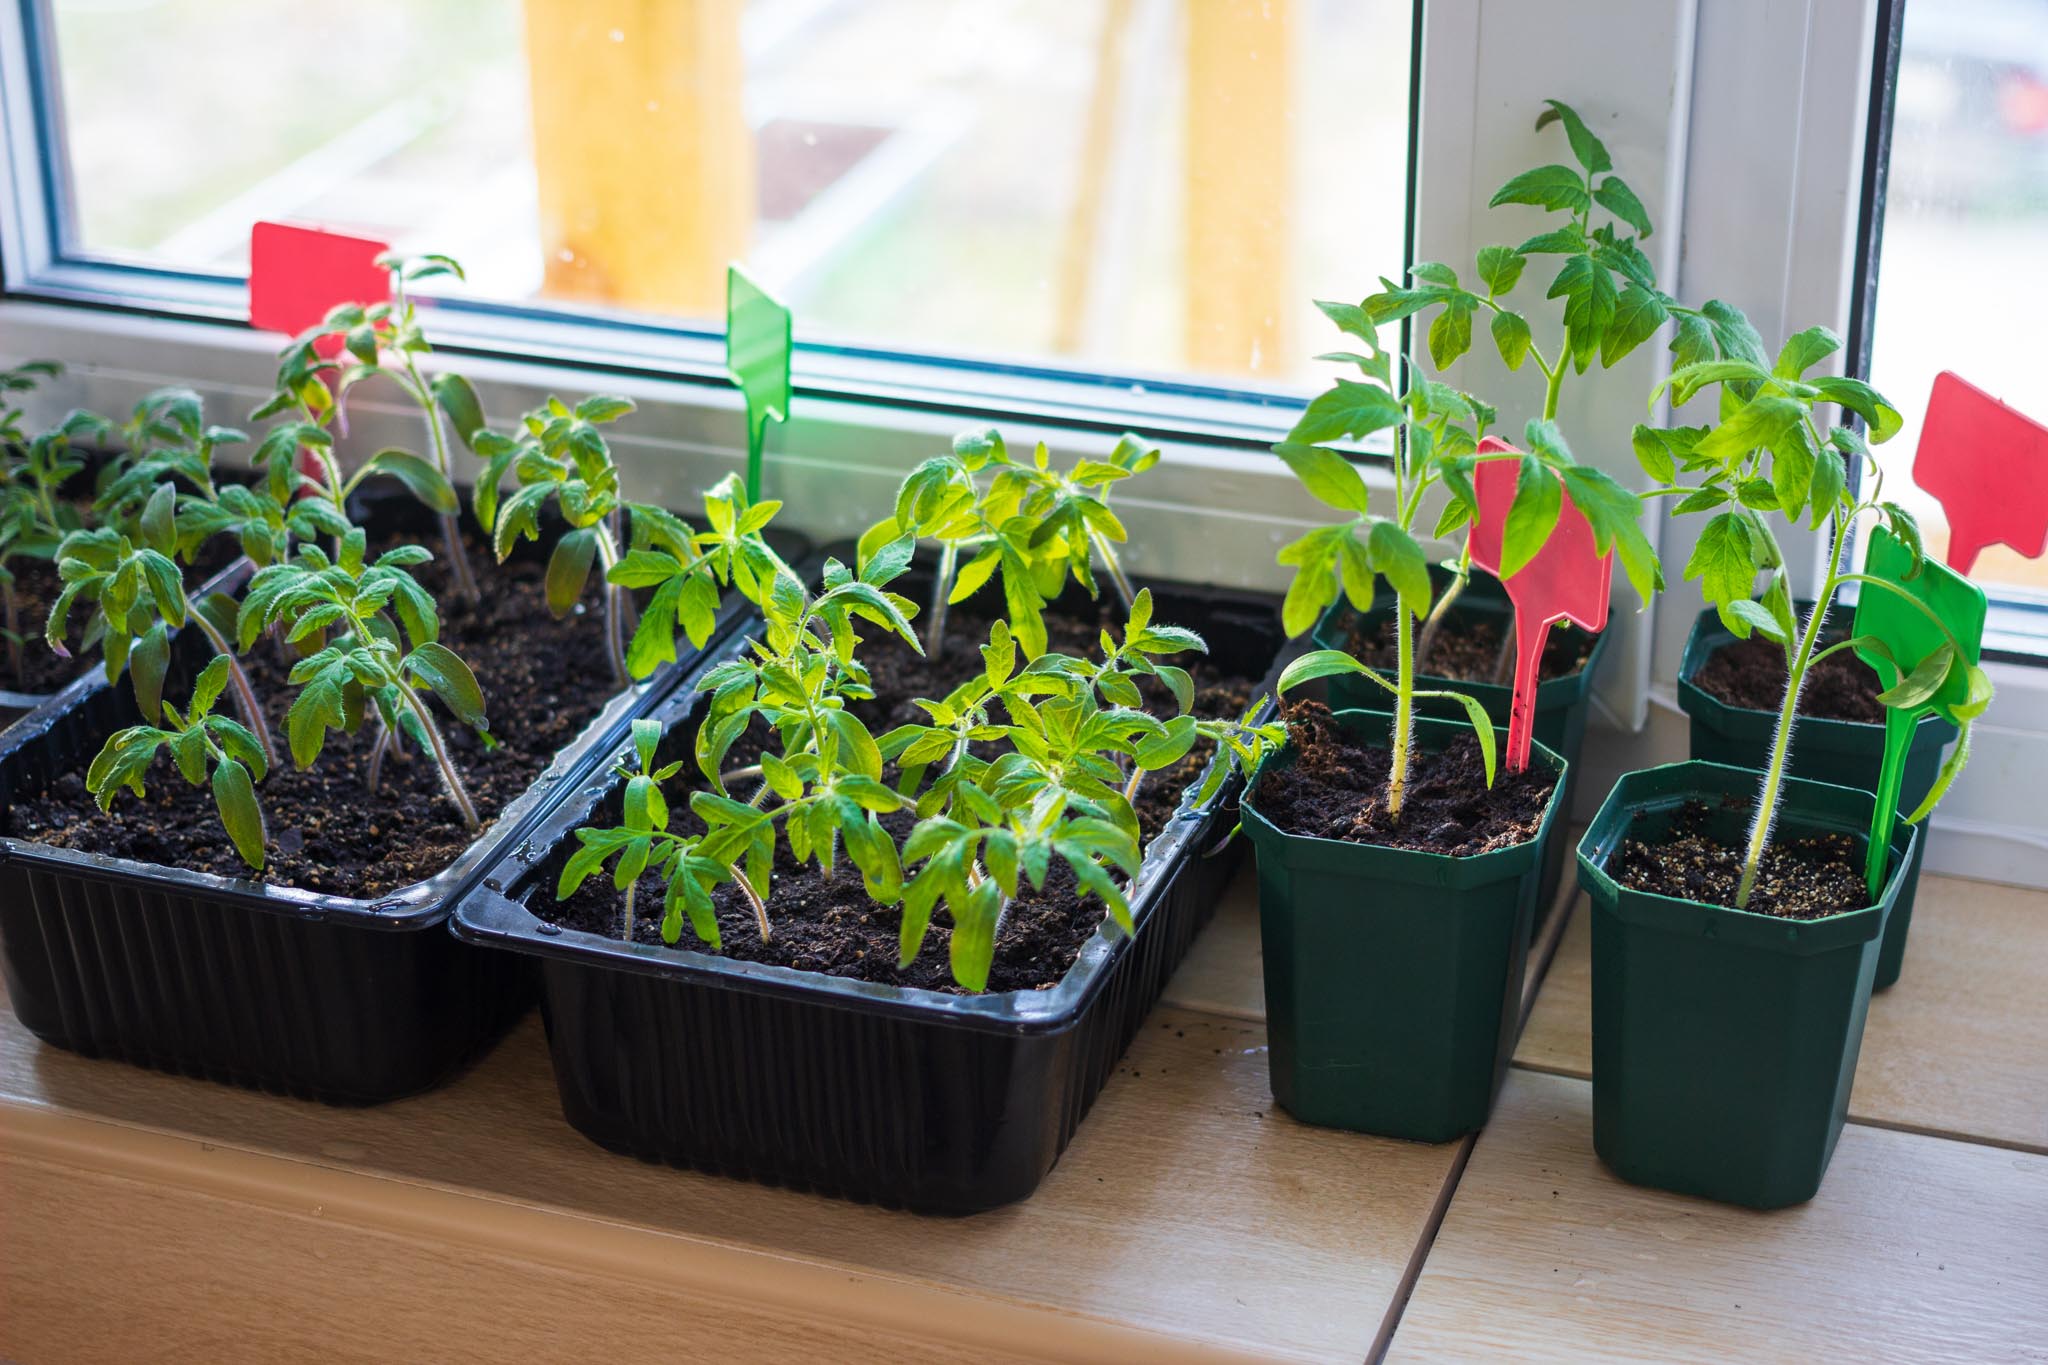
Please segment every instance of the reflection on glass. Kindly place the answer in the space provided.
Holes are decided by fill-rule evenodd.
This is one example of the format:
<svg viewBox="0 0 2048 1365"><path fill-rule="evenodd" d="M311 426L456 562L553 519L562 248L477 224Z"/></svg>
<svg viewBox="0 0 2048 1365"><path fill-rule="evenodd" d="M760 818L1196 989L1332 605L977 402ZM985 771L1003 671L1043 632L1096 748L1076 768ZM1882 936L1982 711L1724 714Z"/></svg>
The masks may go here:
<svg viewBox="0 0 2048 1365"><path fill-rule="evenodd" d="M2048 365L2043 365L2042 320L2048 312L2048 55L2048 0L1907 0L1896 96L1889 194L1884 223L1871 380L1907 414L1904 431L1883 448L1889 495L1907 502L1920 517L1933 553L1947 546L1939 505L1910 488L1910 468L1934 375L1950 368L2036 420L2048 421ZM1978 559L1975 577L2048 596L2048 565L1994 546Z"/></svg>
<svg viewBox="0 0 2048 1365"><path fill-rule="evenodd" d="M1403 0L386 0L286 7L264 0L52 0L71 175L69 250L187 268L240 270L251 220L282 217L385 235L404 249L446 250L465 262L476 294L704 320L719 315L726 260L742 255L794 308L806 337L1142 374L1188 372L1258 385L1303 386L1323 333L1309 297L1358 298L1402 255L1411 6Z"/></svg>

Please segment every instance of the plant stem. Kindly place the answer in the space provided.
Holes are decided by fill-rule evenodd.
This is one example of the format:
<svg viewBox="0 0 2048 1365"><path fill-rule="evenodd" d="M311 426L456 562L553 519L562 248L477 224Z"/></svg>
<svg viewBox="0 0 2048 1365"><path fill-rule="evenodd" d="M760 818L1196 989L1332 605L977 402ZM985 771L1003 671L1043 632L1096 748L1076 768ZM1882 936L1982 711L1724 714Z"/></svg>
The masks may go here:
<svg viewBox="0 0 2048 1365"><path fill-rule="evenodd" d="M394 679L402 696L421 723L447 792L455 805L467 830L474 831L480 828L480 820L447 750L445 740L428 707L416 691L402 679Z"/></svg>
<svg viewBox="0 0 2048 1365"><path fill-rule="evenodd" d="M635 899L638 885L637 880L626 888L623 909L621 938L630 945L634 940Z"/></svg>
<svg viewBox="0 0 2048 1365"><path fill-rule="evenodd" d="M1771 755L1750 833L1735 900L1736 909L1747 909L1775 819L1800 696L1827 612L1840 582L1841 555L1847 539L1845 521L1838 511L1831 523L1831 548L1827 579L1809 615L1796 650L1789 655L1787 685L1774 736Z"/></svg>
<svg viewBox="0 0 2048 1365"><path fill-rule="evenodd" d="M459 597L471 604L481 603L481 594L467 556L457 512L440 514L439 522L453 587ZM405 359L406 373L411 382L412 395L422 408L426 420L434 464L445 479L451 476L451 464L439 408L412 355L408 352Z"/></svg>
<svg viewBox="0 0 2048 1365"><path fill-rule="evenodd" d="M1437 639L1452 607L1469 584L1471 572L1469 539L1461 555L1458 570L1432 608L1421 630L1417 647L1417 669L1426 673Z"/></svg>
<svg viewBox="0 0 2048 1365"><path fill-rule="evenodd" d="M1105 567L1120 599L1127 618L1134 603L1135 594L1109 542L1098 532L1091 529L1088 533L1093 546L1101 556Z"/></svg>
<svg viewBox="0 0 2048 1365"><path fill-rule="evenodd" d="M189 613L188 619L194 622L216 652L228 659L229 684L244 724L253 734L262 748L267 766L274 768L279 760L270 730L253 688L232 646L203 614L195 609Z"/></svg>
<svg viewBox="0 0 2048 1365"><path fill-rule="evenodd" d="M939 656L952 588L957 568L958 545L948 540L942 547L939 567L933 585L926 648L927 656L936 660Z"/></svg>
<svg viewBox="0 0 2048 1365"><path fill-rule="evenodd" d="M366 766L366 790L373 794L379 789L383 761L393 749L393 732L389 726L384 725L380 716L378 720L378 729Z"/></svg>
<svg viewBox="0 0 2048 1365"><path fill-rule="evenodd" d="M624 590L609 580L610 569L618 562L619 554L614 533L616 512L612 522L596 527L597 551L600 570L604 577L602 610L605 620L605 645L607 658L616 684L622 688L633 682L628 669L626 655L625 617L626 605Z"/></svg>
<svg viewBox="0 0 2048 1365"><path fill-rule="evenodd" d="M772 939L771 928L764 901L756 892L745 874L741 873L734 878L754 912L762 943L766 943Z"/></svg>
<svg viewBox="0 0 2048 1365"><path fill-rule="evenodd" d="M1396 602L1397 659L1398 665L1388 802L1389 816L1398 822L1403 807L1410 754L1414 689L1414 660L1411 616L1405 605Z"/></svg>

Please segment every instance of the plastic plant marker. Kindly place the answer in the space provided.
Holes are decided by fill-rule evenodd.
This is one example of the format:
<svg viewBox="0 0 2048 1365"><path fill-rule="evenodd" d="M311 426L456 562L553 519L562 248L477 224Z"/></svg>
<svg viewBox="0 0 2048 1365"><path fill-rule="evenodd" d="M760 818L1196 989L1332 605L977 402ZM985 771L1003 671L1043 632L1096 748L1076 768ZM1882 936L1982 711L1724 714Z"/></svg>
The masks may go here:
<svg viewBox="0 0 2048 1365"><path fill-rule="evenodd" d="M1936 620L1892 592L1863 583L1855 608L1853 636L1881 639L1890 654L1858 644L1855 652L1875 671L1887 691L1899 683L1903 674L1947 644L1952 633L1965 657L1952 664L1938 691L1918 707L1887 707L1885 743L1867 857L1866 876L1873 897L1882 889L1888 851L1895 822L1906 755L1920 717L1931 710L1955 722L1954 706L1969 701L1970 683L1967 666L1978 663L1987 610L1985 592L1952 569L1925 559L1915 574L1912 552L1885 528L1872 529L1863 572L1895 585L1930 610Z"/></svg>
<svg viewBox="0 0 2048 1365"><path fill-rule="evenodd" d="M1560 488L1561 510L1554 530L1537 555L1502 583L1514 607L1517 658L1510 714L1507 765L1510 771L1523 771L1529 760L1541 658L1551 624L1564 619L1594 634L1603 630L1608 618L1612 554L1598 555L1590 523ZM1507 520L1520 472L1520 461L1484 460L1475 468L1473 480L1480 511L1468 540L1472 562L1499 577ZM1488 436L1478 447L1480 455L1520 451L1498 438Z"/></svg>
<svg viewBox="0 0 2048 1365"><path fill-rule="evenodd" d="M1983 547L2001 543L2028 558L2038 558L2048 546L2048 429L1946 370L1935 379L1913 469L1914 482L1941 502L1950 528L1948 566L1967 575Z"/></svg>
<svg viewBox="0 0 2048 1365"><path fill-rule="evenodd" d="M736 264L728 267L727 370L743 395L747 406L748 452L746 486L749 499L759 500L766 424L771 419L787 421L791 399L792 318L790 311Z"/></svg>
<svg viewBox="0 0 2048 1365"><path fill-rule="evenodd" d="M249 285L249 319L251 326L295 337L322 321L330 310L343 303L373 303L390 297L390 275L375 261L390 248L382 241L274 222L258 222L252 228ZM316 345L322 357L332 359L342 352L343 337L325 338Z"/></svg>

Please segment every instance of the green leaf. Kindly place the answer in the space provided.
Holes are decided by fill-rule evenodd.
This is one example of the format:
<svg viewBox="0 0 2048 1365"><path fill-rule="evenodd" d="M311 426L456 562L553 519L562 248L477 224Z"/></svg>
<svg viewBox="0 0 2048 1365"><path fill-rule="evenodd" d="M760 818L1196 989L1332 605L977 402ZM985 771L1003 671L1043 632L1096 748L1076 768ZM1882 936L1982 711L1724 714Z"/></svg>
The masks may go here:
<svg viewBox="0 0 2048 1365"><path fill-rule="evenodd" d="M475 389L466 378L458 374L445 373L432 380L431 391L437 404L447 415L456 434L466 446L473 446L477 434L484 429L485 420L480 400Z"/></svg>
<svg viewBox="0 0 2048 1365"><path fill-rule="evenodd" d="M1490 297L1498 297L1511 292L1521 275L1526 264L1526 257L1514 248L1503 245L1490 245L1481 248L1477 255L1477 274L1487 288Z"/></svg>
<svg viewBox="0 0 2048 1365"><path fill-rule="evenodd" d="M1500 578L1509 579L1533 559L1547 541L1561 515L1562 487L1558 477L1533 456L1524 456L1521 462L1514 496L1504 525Z"/></svg>
<svg viewBox="0 0 2048 1365"><path fill-rule="evenodd" d="M546 600L550 610L558 618L566 617L575 606L584 591L598 548L598 530L593 527L568 531L556 542L547 567L545 584Z"/></svg>
<svg viewBox="0 0 2048 1365"><path fill-rule="evenodd" d="M1795 399L1773 394L1761 394L1735 411L1732 415L1700 439L1695 448L1699 456L1712 459L1728 468L1735 468L1751 452L1760 448L1775 448L1793 424L1805 424L1807 408Z"/></svg>
<svg viewBox="0 0 2048 1365"><path fill-rule="evenodd" d="M1915 824L1926 818L1939 803L1967 763L1971 750L1972 726L1965 722L1960 728L1958 741L1942 765L1933 784L1921 802L1905 819L1907 824Z"/></svg>
<svg viewBox="0 0 2048 1365"><path fill-rule="evenodd" d="M1956 656L1953 646L1945 643L1925 657L1901 682L1877 696L1877 700L1886 707L1909 710L1924 706L1941 690Z"/></svg>
<svg viewBox="0 0 2048 1365"><path fill-rule="evenodd" d="M178 537L175 514L176 486L168 481L157 485L147 501L139 519L139 530L142 541L151 548L165 555L175 554Z"/></svg>
<svg viewBox="0 0 2048 1365"><path fill-rule="evenodd" d="M387 447L365 462L365 473L383 473L398 478L425 506L446 516L459 510L459 501L451 484L432 463L407 451Z"/></svg>
<svg viewBox="0 0 2048 1365"><path fill-rule="evenodd" d="M1597 185L1592 197L1618 219L1632 228L1644 239L1652 235L1652 227L1647 211L1633 191L1618 177L1608 176Z"/></svg>
<svg viewBox="0 0 2048 1365"><path fill-rule="evenodd" d="M1562 122L1575 157L1589 174L1597 174L1611 169L1612 163L1609 153L1599 138L1591 132L1578 113L1569 106L1555 99L1547 99L1547 111L1539 115L1536 126L1539 130L1552 121Z"/></svg>
<svg viewBox="0 0 2048 1365"><path fill-rule="evenodd" d="M1332 388L1311 401L1287 437L1286 444L1312 445L1345 437L1360 438L1401 423L1404 413L1401 403L1382 387L1338 378Z"/></svg>
<svg viewBox="0 0 2048 1365"><path fill-rule="evenodd" d="M248 771L236 760L230 758L219 761L213 772L212 791L222 823L238 853L249 866L258 871L264 869L266 837L263 818Z"/></svg>
<svg viewBox="0 0 2048 1365"><path fill-rule="evenodd" d="M489 729L482 692L470 667L451 649L436 642L418 644L404 659L403 667L436 694L456 717L472 728L480 731Z"/></svg>
<svg viewBox="0 0 2048 1365"><path fill-rule="evenodd" d="M1489 208L1514 203L1529 204L1551 210L1565 210L1575 214L1585 212L1590 206L1591 200L1582 175L1568 166L1553 164L1536 168L1516 176L1495 193L1489 202Z"/></svg>
<svg viewBox="0 0 2048 1365"><path fill-rule="evenodd" d="M1582 253L1567 258L1546 294L1547 298L1565 298L1564 322L1570 330L1571 352L1575 363L1582 372L1597 350L1615 314L1616 293L1611 272Z"/></svg>
<svg viewBox="0 0 2048 1365"><path fill-rule="evenodd" d="M1432 322L1428 330L1428 344L1432 361L1439 371L1445 370L1470 349L1472 308L1466 296L1460 295L1453 299Z"/></svg>
<svg viewBox="0 0 2048 1365"><path fill-rule="evenodd" d="M187 718L195 722L209 715L225 688L230 676L231 658L225 654L216 654L195 680Z"/></svg>
<svg viewBox="0 0 2048 1365"><path fill-rule="evenodd" d="M1349 303L1315 300L1315 306L1344 332L1368 342L1376 351L1378 346L1378 329L1362 307Z"/></svg>
<svg viewBox="0 0 2048 1365"><path fill-rule="evenodd" d="M589 423L608 423L633 412L636 406L633 401L622 396L610 395L594 395L584 399L577 404L574 411L577 418Z"/></svg>
<svg viewBox="0 0 2048 1365"><path fill-rule="evenodd" d="M1529 353L1532 342L1531 328L1526 319L1519 313L1504 310L1494 314L1490 326L1492 335L1500 355L1511 371L1519 369Z"/></svg>
<svg viewBox="0 0 2048 1365"><path fill-rule="evenodd" d="M1823 448L1816 455L1808 494L1811 517L1810 524L1815 530L1823 525L1842 500L1846 487L1846 471L1844 459L1835 449Z"/></svg>
<svg viewBox="0 0 2048 1365"><path fill-rule="evenodd" d="M1674 366L1680 368L1709 361L1715 357L1714 332L1707 320L1697 314L1685 313L1677 317L1677 327L1669 347L1674 357Z"/></svg>
<svg viewBox="0 0 2048 1365"><path fill-rule="evenodd" d="M1631 281L1621 293L1614 307L1613 317L1601 341L1600 359L1603 366L1611 366L1654 334L1669 317L1667 307L1656 292Z"/></svg>
<svg viewBox="0 0 2048 1365"><path fill-rule="evenodd" d="M131 686L144 719L156 724L161 719L163 687L169 664L169 644L167 628L159 621L132 646L128 658Z"/></svg>
<svg viewBox="0 0 2048 1365"><path fill-rule="evenodd" d="M1757 549L1745 517L1737 512L1721 512L1711 519L1703 530L1685 569L1684 576L1687 580L1700 579L1707 601L1718 605L1751 598L1758 567Z"/></svg>
<svg viewBox="0 0 2048 1365"><path fill-rule="evenodd" d="M1314 445L1290 441L1273 446L1274 450L1311 494L1324 503L1340 510L1362 513L1368 511L1368 491L1356 467L1336 452Z"/></svg>
<svg viewBox="0 0 2048 1365"><path fill-rule="evenodd" d="M1427 614L1432 596L1427 557L1422 549L1408 533L1391 520L1375 520L1368 534L1366 550L1371 568L1388 579L1402 604L1415 616Z"/></svg>
<svg viewBox="0 0 2048 1365"><path fill-rule="evenodd" d="M1377 674L1360 660L1345 651L1325 649L1305 653L1291 662L1283 672L1278 683L1278 690L1283 693L1314 679L1341 674L1357 674L1378 678ZM1383 679L1379 679L1383 686L1393 687Z"/></svg>
<svg viewBox="0 0 2048 1365"><path fill-rule="evenodd" d="M1840 349L1843 343L1838 335L1825 326L1814 326L1806 329L1789 338L1781 348L1772 371L1774 376L1785 379L1798 379L1803 377L1807 369Z"/></svg>
<svg viewBox="0 0 2048 1365"><path fill-rule="evenodd" d="M1454 691L1442 690L1415 693L1419 697L1445 698L1457 701L1465 710L1481 752L1487 785L1491 787L1496 779L1497 761L1495 727L1483 704L1469 695Z"/></svg>
<svg viewBox="0 0 2048 1365"><path fill-rule="evenodd" d="M1739 598L1725 603L1721 619L1734 623L1738 622L1745 628L1735 632L1745 639L1752 630L1781 645L1786 644L1786 635L1771 611L1760 603L1746 598Z"/></svg>
<svg viewBox="0 0 2048 1365"><path fill-rule="evenodd" d="M1904 420L1899 411L1871 386L1853 378L1829 376L1815 378L1810 381L1822 397L1855 412L1867 425L1871 444L1883 443L1898 433Z"/></svg>

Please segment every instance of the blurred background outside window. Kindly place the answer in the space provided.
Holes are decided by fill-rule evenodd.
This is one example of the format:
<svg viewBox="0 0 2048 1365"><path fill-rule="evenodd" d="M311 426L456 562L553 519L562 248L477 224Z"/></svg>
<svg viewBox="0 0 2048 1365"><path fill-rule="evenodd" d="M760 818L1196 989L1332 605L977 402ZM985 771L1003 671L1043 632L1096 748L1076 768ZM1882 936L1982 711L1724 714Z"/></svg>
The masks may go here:
<svg viewBox="0 0 2048 1365"><path fill-rule="evenodd" d="M726 261L743 258L794 307L802 340L1289 392L1317 382L1312 356L1337 342L1309 298L1359 299L1403 256L1413 6L1405 0L377 0L286 7L271 0L43 0L54 34L68 185L59 220L65 255L211 273L245 272L249 224L264 217L317 223L457 256L475 297L718 325Z"/></svg>
<svg viewBox="0 0 2048 1365"><path fill-rule="evenodd" d="M1881 243L1871 381L1906 414L1906 428L1878 451L1886 466L1886 492L1917 512L1932 553L1945 551L1947 536L1939 505L1911 488L1910 471L1931 386L1937 372L1949 368L2037 421L2048 422L2048 349L2042 323L2048 316L2048 30L2048 0L1906 0L1896 92L1888 200ZM2004 547L1990 547L1980 556L1974 573L1996 595L2048 605L2048 562L2025 560Z"/></svg>

